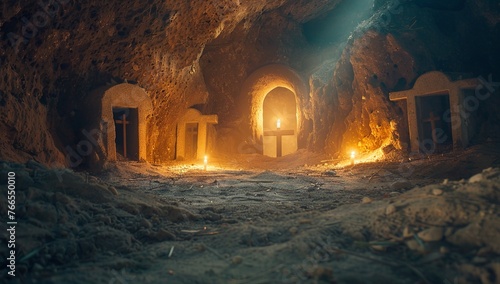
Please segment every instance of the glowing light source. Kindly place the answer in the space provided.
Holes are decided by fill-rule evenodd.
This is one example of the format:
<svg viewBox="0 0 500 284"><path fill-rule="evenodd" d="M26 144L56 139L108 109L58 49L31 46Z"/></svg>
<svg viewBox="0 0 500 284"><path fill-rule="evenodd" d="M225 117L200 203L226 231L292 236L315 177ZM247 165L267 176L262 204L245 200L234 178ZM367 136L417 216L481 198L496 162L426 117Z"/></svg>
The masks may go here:
<svg viewBox="0 0 500 284"><path fill-rule="evenodd" d="M204 157L204 171L207 171L208 160L208 156L206 154Z"/></svg>
<svg viewBox="0 0 500 284"><path fill-rule="evenodd" d="M277 121L276 125L277 129L280 129L281 127L281 120L279 119L277 119Z"/></svg>
<svg viewBox="0 0 500 284"><path fill-rule="evenodd" d="M355 151L351 151L350 157L351 163L351 165L354 165L356 156L356 152Z"/></svg>

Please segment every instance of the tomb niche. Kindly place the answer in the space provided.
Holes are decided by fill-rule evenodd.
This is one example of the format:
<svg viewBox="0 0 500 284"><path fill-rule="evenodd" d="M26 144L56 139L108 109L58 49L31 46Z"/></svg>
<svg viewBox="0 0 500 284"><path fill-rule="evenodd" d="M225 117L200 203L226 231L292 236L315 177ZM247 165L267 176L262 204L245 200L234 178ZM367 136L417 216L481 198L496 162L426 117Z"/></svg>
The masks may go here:
<svg viewBox="0 0 500 284"><path fill-rule="evenodd" d="M263 104L263 126L264 130L263 135L263 154L270 157L279 157L287 155L297 151L297 127L296 98L293 92L283 87L279 87L274 89L266 95Z"/></svg>
<svg viewBox="0 0 500 284"><path fill-rule="evenodd" d="M202 160L206 154L208 154L213 147L213 142L215 139L215 129L213 125L218 124L218 115L204 115L199 111L190 107L179 120L177 127L176 152L176 160Z"/></svg>
<svg viewBox="0 0 500 284"><path fill-rule="evenodd" d="M309 132L303 122L306 117L305 108L309 91L301 75L296 71L288 66L279 64L271 64L262 67L253 72L245 81L241 90L241 102L242 116L247 124L242 126L245 139L238 150L242 153L257 153L272 157L278 157L294 153L298 149L306 147L306 143Z"/></svg>
<svg viewBox="0 0 500 284"><path fill-rule="evenodd" d="M86 122L87 128L82 131L86 139L90 141L93 146L90 154L89 163L89 167L98 167L103 165L107 161L127 160L138 161L143 161L147 160L147 121L152 112L152 105L151 100L145 90L136 85L124 83L118 85L102 87L95 90L87 96L84 103Z"/></svg>
<svg viewBox="0 0 500 284"><path fill-rule="evenodd" d="M406 100L409 132L411 151L415 153L420 152L429 153L441 152L462 147L467 147L474 133L475 118L474 113L475 109L470 102L477 102L474 91L477 87L479 83L477 79L470 79L453 81L445 74L437 71L433 71L422 75L416 80L414 87L410 90L390 93L390 101Z"/></svg>

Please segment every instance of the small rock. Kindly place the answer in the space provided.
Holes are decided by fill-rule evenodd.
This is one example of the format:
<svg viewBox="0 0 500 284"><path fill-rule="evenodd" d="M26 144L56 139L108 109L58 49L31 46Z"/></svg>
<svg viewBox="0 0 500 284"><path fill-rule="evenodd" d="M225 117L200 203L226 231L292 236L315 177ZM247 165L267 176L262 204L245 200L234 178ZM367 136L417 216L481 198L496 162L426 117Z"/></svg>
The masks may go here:
<svg viewBox="0 0 500 284"><path fill-rule="evenodd" d="M116 188L112 186L110 186L109 188L108 186L108 190L114 195L117 196L118 194L118 192Z"/></svg>
<svg viewBox="0 0 500 284"><path fill-rule="evenodd" d="M444 255L449 253L449 248L445 247L446 246L441 246L439 250L441 254L442 254Z"/></svg>
<svg viewBox="0 0 500 284"><path fill-rule="evenodd" d="M431 228L424 230L418 233L418 237L422 240L426 242L440 241L443 238L444 234L444 229L441 227L431 227Z"/></svg>
<svg viewBox="0 0 500 284"><path fill-rule="evenodd" d="M371 248L376 251L382 251L380 252L386 251L387 247L386 246L378 245L371 245Z"/></svg>
<svg viewBox="0 0 500 284"><path fill-rule="evenodd" d="M489 172L493 171L493 168L491 167L488 168L483 170L483 172Z"/></svg>
<svg viewBox="0 0 500 284"><path fill-rule="evenodd" d="M367 197L363 197L362 202L362 204L368 204L373 202L373 201L371 198Z"/></svg>
<svg viewBox="0 0 500 284"><path fill-rule="evenodd" d="M403 231L403 236L404 238L408 238L413 237L414 234L413 229L412 229L408 226L406 226Z"/></svg>
<svg viewBox="0 0 500 284"><path fill-rule="evenodd" d="M234 256L231 260L232 264L237 265L242 263L243 261L243 257L239 256Z"/></svg>
<svg viewBox="0 0 500 284"><path fill-rule="evenodd" d="M483 177L482 173L478 173L480 174L477 174L473 176L469 179L469 183L473 183L480 182L483 178Z"/></svg>
<svg viewBox="0 0 500 284"><path fill-rule="evenodd" d="M386 215L390 215L396 212L396 207L392 204L388 205L386 208L386 212L385 210Z"/></svg>
<svg viewBox="0 0 500 284"><path fill-rule="evenodd" d="M411 239L405 242L405 243L410 250L415 251L421 252L425 252L425 248L420 245L415 239Z"/></svg>
<svg viewBox="0 0 500 284"><path fill-rule="evenodd" d="M336 172L332 170L328 170L323 173L325 176L336 176Z"/></svg>
<svg viewBox="0 0 500 284"><path fill-rule="evenodd" d="M298 230L298 228L296 227L291 227L289 230L290 234L294 236L295 235L297 234Z"/></svg>
<svg viewBox="0 0 500 284"><path fill-rule="evenodd" d="M432 194L436 196L441 196L443 194L443 190L442 190L438 188L434 188L432 191Z"/></svg>
<svg viewBox="0 0 500 284"><path fill-rule="evenodd" d="M450 179L444 179L443 183L441 184L445 185L448 184L449 180Z"/></svg>
<svg viewBox="0 0 500 284"><path fill-rule="evenodd" d="M391 184L391 189L394 190L400 190L409 189L413 186L410 182L406 181L397 181Z"/></svg>

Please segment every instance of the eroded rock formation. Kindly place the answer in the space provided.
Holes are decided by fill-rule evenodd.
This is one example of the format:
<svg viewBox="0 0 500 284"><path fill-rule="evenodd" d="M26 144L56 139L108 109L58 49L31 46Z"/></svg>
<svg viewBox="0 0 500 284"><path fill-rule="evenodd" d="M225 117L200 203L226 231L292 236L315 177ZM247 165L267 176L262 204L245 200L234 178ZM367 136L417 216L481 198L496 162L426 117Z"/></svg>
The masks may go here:
<svg viewBox="0 0 500 284"><path fill-rule="evenodd" d="M105 85L124 82L135 83L146 89L152 100L154 113L149 120L148 161L164 161L174 158L176 121L189 106L196 106L204 112L218 114L220 134L240 130L250 118L240 116L241 88L246 78L255 70L269 64L284 64L297 71L309 85L309 92L303 99L302 111L305 125L301 134L302 147L343 156L348 148L355 147L362 151L370 151L390 145L405 150L406 123L402 106L388 101L388 92L408 88L420 74L433 70L478 76L499 73L499 55L494 52L500 46L499 33L500 6L494 1L445 1L439 5L429 1L343 1L339 0L293 1L245 1L241 0L205 1L144 2L130 1L88 1L84 3L66 0L53 1L2 2L0 56L0 130L7 135L0 135L0 158L22 162L32 158L46 164L65 164L65 147L76 145L82 138L82 130L88 128L80 104L92 90ZM483 119L488 123L498 121L493 109L489 109L490 115ZM245 141L247 134L243 132L236 145Z"/></svg>

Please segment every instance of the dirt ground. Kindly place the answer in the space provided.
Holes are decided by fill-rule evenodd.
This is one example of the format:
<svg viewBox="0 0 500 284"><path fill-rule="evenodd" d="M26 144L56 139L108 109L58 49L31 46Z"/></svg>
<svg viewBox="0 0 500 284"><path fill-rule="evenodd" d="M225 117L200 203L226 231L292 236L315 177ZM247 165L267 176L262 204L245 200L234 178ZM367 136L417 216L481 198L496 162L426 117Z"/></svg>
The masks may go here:
<svg viewBox="0 0 500 284"><path fill-rule="evenodd" d="M277 159L248 155L209 161L206 172L200 163L189 164L173 163L160 165L132 162L118 162L99 174L49 169L33 161L23 165L0 162L0 184L5 187L7 172L16 172L17 261L15 278L4 276L11 283L443 283L500 283L500 146L487 144L458 152L431 156L401 157L388 161L339 166L346 161L337 161L303 151ZM7 217L6 194L0 197L0 213ZM6 237L0 245L2 255L7 253ZM0 230L6 232L6 225L2 223Z"/></svg>

